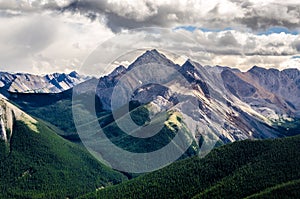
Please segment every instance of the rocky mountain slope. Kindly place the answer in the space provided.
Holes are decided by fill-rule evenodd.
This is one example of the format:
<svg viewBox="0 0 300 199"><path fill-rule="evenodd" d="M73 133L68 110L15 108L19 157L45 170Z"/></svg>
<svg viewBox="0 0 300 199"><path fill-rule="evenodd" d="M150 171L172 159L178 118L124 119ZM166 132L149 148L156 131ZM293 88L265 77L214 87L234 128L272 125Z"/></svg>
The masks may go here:
<svg viewBox="0 0 300 199"><path fill-rule="evenodd" d="M190 131L195 139L199 142L200 139L210 139L215 136L219 137L225 143L239 140L257 138L269 138L280 137L300 133L299 127L300 75L298 70L294 69L289 69L281 71L274 69L269 70L257 67L254 67L247 72L242 72L236 69L218 66L214 67L204 66L191 60L186 61L181 67L177 65L156 50L147 51L133 62L127 69L123 66L119 67L109 75L100 78L96 87L95 82L87 81L80 86L87 87L96 88L96 92L103 109L107 111L116 111L111 107L112 101L117 97L112 95L121 79L126 89L115 91L118 99L128 99L126 88L133 91L128 101L137 101L147 107L152 115L164 110L181 112ZM152 81L162 81L158 84L143 84L150 75L154 75ZM178 74L165 72L163 66L179 71ZM74 92L79 93L83 90L76 86ZM119 108L127 102L125 101L120 101ZM139 66L146 66L147 69L140 69Z"/></svg>
<svg viewBox="0 0 300 199"><path fill-rule="evenodd" d="M273 120L287 119L287 117L299 117L299 112L300 108L299 104L300 92L300 71L296 69L288 69L281 71L274 69L266 69L255 66L247 72L233 71L228 69L221 72L222 79L225 83L225 87L235 96L248 104L256 111Z"/></svg>

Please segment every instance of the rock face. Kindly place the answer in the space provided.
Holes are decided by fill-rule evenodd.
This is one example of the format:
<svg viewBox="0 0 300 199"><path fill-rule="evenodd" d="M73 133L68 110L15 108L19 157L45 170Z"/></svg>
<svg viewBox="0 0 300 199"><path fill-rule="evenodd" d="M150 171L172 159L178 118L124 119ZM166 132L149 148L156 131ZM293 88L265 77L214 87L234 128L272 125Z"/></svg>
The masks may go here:
<svg viewBox="0 0 300 199"><path fill-rule="evenodd" d="M300 117L300 88L299 84L300 80L300 71L296 69L288 69L281 71L274 69L266 69L255 66L246 72L234 71L227 69L222 72L222 78L227 90L244 102L250 105L253 109L267 117L274 120L279 120L279 119L287 116L292 117Z"/></svg>
<svg viewBox="0 0 300 199"><path fill-rule="evenodd" d="M80 83L90 78L82 76L74 71L69 74L60 73L56 73L43 76L22 73L12 74L4 72L0 72L0 91L3 95L8 96L8 92L17 93L58 93L69 89Z"/></svg>
<svg viewBox="0 0 300 199"><path fill-rule="evenodd" d="M1 100L0 103L0 114L1 132L1 139L5 141L6 142L8 142L10 137L11 137L11 133L13 129L13 125L14 121L15 120L13 111L7 106L7 102L5 100Z"/></svg>
<svg viewBox="0 0 300 199"><path fill-rule="evenodd" d="M3 118L3 114L4 112L1 106L0 108L0 139L6 141L7 141L7 134Z"/></svg>
<svg viewBox="0 0 300 199"><path fill-rule="evenodd" d="M272 98L268 96L258 94L258 99L260 96L263 97L268 101L269 99L272 103L280 108L281 113L287 112L288 113L293 113L297 116L300 116L300 111L299 113L300 107L300 71L296 69L288 69L281 71L274 69L269 69L269 70L257 67L253 67L253 68L243 75L245 79L252 79L253 84L261 87L264 92L273 94Z"/></svg>
<svg viewBox="0 0 300 199"><path fill-rule="evenodd" d="M6 100L2 98L0 98L0 139L5 141L5 142L9 143L13 133L13 129L14 123L16 120L20 120L24 122L27 126L33 130L33 131L38 132L36 125L37 121L30 116L13 105Z"/></svg>

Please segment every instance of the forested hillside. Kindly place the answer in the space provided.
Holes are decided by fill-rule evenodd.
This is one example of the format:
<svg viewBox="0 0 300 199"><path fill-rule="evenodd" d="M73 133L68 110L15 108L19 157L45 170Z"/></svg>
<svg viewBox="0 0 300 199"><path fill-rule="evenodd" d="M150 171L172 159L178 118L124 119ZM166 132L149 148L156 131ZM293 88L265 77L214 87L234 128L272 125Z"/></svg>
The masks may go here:
<svg viewBox="0 0 300 199"><path fill-rule="evenodd" d="M16 121L14 125L13 135L9 144L1 140L0 147L0 190L0 198L64 198L68 197L72 198L97 189L97 188L114 184L126 180L125 176L103 165L95 159L81 146L67 141L60 137L50 129L41 123L37 123L38 132L34 132L21 121Z"/></svg>
<svg viewBox="0 0 300 199"><path fill-rule="evenodd" d="M252 194L259 194L266 197L278 191L283 197L287 190L291 190L293 198L300 198L300 193L297 188L300 183L284 184L292 181L300 179L300 153L299 149L300 143L300 136L286 138L260 141L242 141L216 148L203 159L196 157L190 158L182 161L176 162L169 166L158 171L144 175L130 181L95 192L85 196L83 198L150 198L244 198L252 195L253 198L260 197Z"/></svg>

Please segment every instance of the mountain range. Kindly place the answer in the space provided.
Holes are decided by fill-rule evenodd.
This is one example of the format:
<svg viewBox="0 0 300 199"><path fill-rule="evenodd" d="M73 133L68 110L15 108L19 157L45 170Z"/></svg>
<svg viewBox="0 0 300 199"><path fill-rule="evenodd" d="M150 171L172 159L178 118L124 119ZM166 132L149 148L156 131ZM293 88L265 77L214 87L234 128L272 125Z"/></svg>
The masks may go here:
<svg viewBox="0 0 300 199"><path fill-rule="evenodd" d="M215 66L204 66L192 60L188 60L181 66L174 63L161 53L155 50L148 50L127 67L119 66L111 73L98 79L85 77L73 72L69 74L56 74L40 76L25 74L16 74L2 73L0 78L2 83L1 93L16 102L34 103L34 92L38 101L48 101L39 94L57 93L54 102L66 97L71 100L72 91L76 95L80 93L90 94L96 91L101 111L111 111L111 97L116 86L122 77L128 78L131 84L130 89L134 90L130 100L137 101L142 105L147 106L148 111L153 115L162 110L178 111L195 124L188 129L198 143L203 137L204 132L218 132L217 134L224 143L251 138L271 138L297 134L299 125L300 111L300 71L296 69L288 69L281 71L274 69L266 69L255 66L246 72L241 71L227 67ZM159 78L164 79L162 85L151 83L139 88L140 82L144 77L144 71L133 70L142 65L147 65L149 74L160 74ZM170 67L179 72L190 85L186 87L179 85L183 90L174 87L178 80L163 70L159 71L155 65ZM182 107L190 106L191 101L196 108L182 110ZM134 77L127 75L134 71ZM119 98L126 97L119 94ZM153 67L157 71L151 71ZM49 104L55 103L50 100ZM183 99L179 103L178 99ZM86 102L86 106L91 102ZM191 92L187 93L188 88Z"/></svg>
<svg viewBox="0 0 300 199"><path fill-rule="evenodd" d="M196 62L188 60L181 66L174 63L165 56L156 50L151 50L146 52L135 60L128 68L121 66L115 69L112 73L97 80L91 80L83 83L73 90L76 92L93 92L92 90L84 89L78 87L89 88L94 88L95 81L99 81L96 87L96 92L103 110L112 111L111 105L113 92L120 79L126 77L130 83L129 88L134 91L130 100L138 102L146 106L151 113L155 115L158 110L168 109L169 110L179 110L193 102L196 108L189 110L187 109L180 113L190 119L197 125L189 129L195 139L204 135L198 127L205 128L207 132L212 132L219 131L218 135L224 143L251 138L272 138L295 134L299 133L300 103L299 105L300 89L300 71L296 69L288 69L281 71L274 69L266 69L255 66L246 72L242 72L237 69L217 66L213 67L209 66L203 66ZM139 80L143 80L145 71L133 69L142 65L147 65L149 74L160 74L159 78L164 79L163 85L151 84L143 85L141 89ZM173 87L178 83L177 79L168 74L166 75L164 70L158 71L156 64L166 66L178 71L189 83L189 87L184 88L184 85L179 85L183 90ZM125 94L119 94L118 98L126 98ZM134 70L134 76L129 74ZM153 67L155 71L151 71L151 67ZM179 98L184 100L178 102ZM192 92L187 93L186 89Z"/></svg>
<svg viewBox="0 0 300 199"><path fill-rule="evenodd" d="M203 137L203 131L210 132L216 132L224 143L251 138L271 138L297 134L296 130L299 126L300 110L300 71L296 69L288 69L281 71L274 69L266 69L255 66L246 72L241 71L227 67L215 66L204 66L192 60L188 60L181 66L174 63L161 53L155 50L148 50L127 67L119 66L111 73L98 79L85 77L73 72L69 74L55 74L43 76L24 74L17 74L1 73L1 80L2 84L1 93L6 96L14 94L14 101L18 101L17 96L22 96L20 101L34 101L33 95L27 94L30 98L26 98L26 93L36 93L38 98L42 98L38 94L57 93L56 102L69 92L87 94L93 93L95 87L101 111L111 111L111 98L116 85L122 77L129 78L131 83L130 88L134 91L130 99L146 106L153 116L163 109L179 111L187 118L197 125L189 128L190 132L197 141ZM144 71L134 70L142 65L146 65L150 73L160 74L159 78L164 79L163 85L153 84L143 85L143 88L139 88L140 81L144 78ZM155 65L170 67L179 72L189 83L189 87L180 86L183 90L174 87L178 80L173 78L163 70L159 71ZM182 107L190 106L191 101L196 109L181 111ZM133 70L135 77L129 75ZM157 71L150 71L153 67ZM187 93L186 88L192 92ZM72 98L69 93L67 98ZM119 94L120 98L125 97ZM182 101L178 102L179 97Z"/></svg>
<svg viewBox="0 0 300 199"><path fill-rule="evenodd" d="M229 193L226 185L230 184L236 188L231 194L241 192L238 198L252 195L262 191L269 195L268 188L274 191L288 187L298 186L299 172L295 167L292 175L286 169L298 164L299 160L295 158L300 131L300 71L296 69L288 69L280 71L276 69L267 69L256 66L245 72L228 67L216 66L204 66L192 60L188 60L182 65L175 64L162 53L154 49L145 52L127 67L121 65L108 75L97 78L86 77L75 72L68 74L54 74L42 76L18 73L12 74L5 72L0 73L0 92L3 96L0 103L0 139L2 179L0 185L4 191L0 197L11 198L38 198L51 197L55 198L76 197L97 189L97 194L84 195L83 197L114 198L135 198L141 194L147 198L161 193L156 189L163 185L166 190L163 199L173 194L169 190L175 190L174 198L209 198L209 194L217 190L220 196ZM175 163L164 169L137 178L135 173L116 171L108 168L88 153L81 144L94 144L99 133L92 128L99 125L112 143L128 151L142 153L155 151L167 145L180 132L184 133L182 139L192 141L188 150L177 146L182 155ZM88 145L89 149L105 160L109 159L115 162L125 158L103 147L103 151L92 145ZM146 139L141 139L127 134L118 124L126 123L128 114L136 125L130 132ZM161 125L159 132L152 137L147 137L153 132L140 130L141 126L150 129L156 125ZM214 167L206 177L215 180L205 183L200 180L198 170L204 173ZM247 179L255 179L248 174L256 170L258 184L246 183ZM67 170L72 170L72 165L85 168L74 175ZM204 154L217 147L203 159L195 156ZM267 184L261 183L261 177L270 178ZM186 191L179 187L177 183L185 183ZM261 142L239 140L268 139ZM32 156L25 151L41 151ZM71 188L64 184L64 180L73 183ZM251 187L248 192L242 192L243 186ZM262 175L269 170L273 172L271 176ZM276 168L282 173L275 178ZM161 181L159 176L163 176L169 181ZM130 156L124 163L131 163ZM93 176L90 182L85 176ZM237 179L245 179L239 185ZM235 168L230 161L238 163ZM175 177L179 170L181 178ZM63 183L63 191L58 190ZM122 184L105 189L118 183ZM128 112L123 112L128 105ZM129 182L120 183L132 178ZM140 165L130 165L134 168ZM288 136L296 136L289 138L283 138ZM77 178L83 179L80 183ZM115 112L120 114L115 117ZM283 167L277 168L276 164Z"/></svg>

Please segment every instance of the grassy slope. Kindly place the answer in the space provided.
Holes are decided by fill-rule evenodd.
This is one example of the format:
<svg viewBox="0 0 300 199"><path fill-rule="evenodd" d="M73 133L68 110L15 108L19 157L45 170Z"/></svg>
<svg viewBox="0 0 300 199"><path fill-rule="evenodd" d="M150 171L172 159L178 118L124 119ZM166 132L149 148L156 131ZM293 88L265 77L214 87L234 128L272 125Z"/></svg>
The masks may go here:
<svg viewBox="0 0 300 199"><path fill-rule="evenodd" d="M108 198L191 198L195 196L195 198L243 198L261 192L267 188L293 180L300 179L300 152L298 147L300 146L300 135L293 137L273 140L255 141L244 141L231 144L215 149L203 159L196 157L177 162L161 170L148 174L118 185L106 188L100 191L84 196L84 198L99 198L103 199ZM300 196L299 192L296 193Z"/></svg>
<svg viewBox="0 0 300 199"><path fill-rule="evenodd" d="M29 129L23 122L17 121L14 126L14 131L10 146L5 146L4 142L0 142L0 177L0 198L66 198L67 196L72 198L87 192L92 191L99 187L121 182L126 179L123 175L107 167L102 165L97 161L84 149L80 146L65 140L57 135L42 123L38 123L38 128L40 133L36 133Z"/></svg>
<svg viewBox="0 0 300 199"><path fill-rule="evenodd" d="M73 141L78 141L78 137L76 135L76 130L75 125L73 121L72 110L72 89L64 92L56 94L41 94L29 93L23 94L21 93L13 95L10 100L20 107L23 110L27 113L42 120L47 122L56 127L60 130L58 133L64 137L66 137Z"/></svg>

